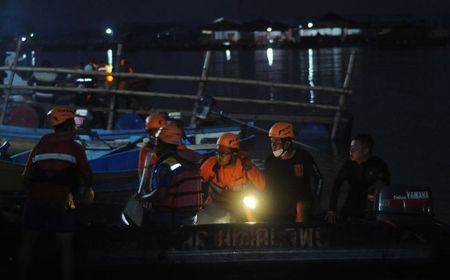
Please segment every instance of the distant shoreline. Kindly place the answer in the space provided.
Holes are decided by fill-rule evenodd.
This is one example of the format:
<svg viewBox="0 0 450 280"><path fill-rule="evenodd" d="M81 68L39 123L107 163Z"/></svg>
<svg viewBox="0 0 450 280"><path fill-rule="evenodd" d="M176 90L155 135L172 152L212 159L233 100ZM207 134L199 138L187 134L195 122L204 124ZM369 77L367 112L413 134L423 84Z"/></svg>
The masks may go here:
<svg viewBox="0 0 450 280"><path fill-rule="evenodd" d="M135 51L152 49L155 50L178 51L189 50L193 51L214 50L252 50L272 48L277 49L297 49L345 47L405 47L446 46L450 44L450 39L446 38L429 39L425 40L412 38L408 39L389 39L367 40L341 41L334 39L310 40L303 42L295 42L271 44L249 44L241 43L231 44L209 43L209 44L194 42L122 42L128 51ZM24 49L37 49L50 51L53 50L96 50L113 49L117 48L118 42L91 40L63 40L57 41L51 40L37 42L23 46Z"/></svg>

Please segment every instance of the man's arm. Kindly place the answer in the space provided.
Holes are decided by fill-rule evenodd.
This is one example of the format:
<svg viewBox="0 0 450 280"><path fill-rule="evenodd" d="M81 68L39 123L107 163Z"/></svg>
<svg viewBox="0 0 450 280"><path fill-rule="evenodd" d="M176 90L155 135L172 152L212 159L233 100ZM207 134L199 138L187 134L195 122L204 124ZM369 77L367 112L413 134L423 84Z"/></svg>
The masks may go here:
<svg viewBox="0 0 450 280"><path fill-rule="evenodd" d="M244 167L244 171L245 171L248 178L252 184L255 188L261 191L264 191L266 186L266 182L264 174L256 167L250 159L249 159L244 162L243 161Z"/></svg>

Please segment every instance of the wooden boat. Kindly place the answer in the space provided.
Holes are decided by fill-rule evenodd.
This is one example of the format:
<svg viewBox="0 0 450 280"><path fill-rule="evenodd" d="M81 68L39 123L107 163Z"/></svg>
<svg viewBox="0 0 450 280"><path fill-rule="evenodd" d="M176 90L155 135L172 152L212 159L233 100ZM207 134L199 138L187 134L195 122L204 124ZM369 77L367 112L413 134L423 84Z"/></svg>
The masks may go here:
<svg viewBox="0 0 450 280"><path fill-rule="evenodd" d="M93 186L96 191L100 192L136 190L139 183L138 173L137 173L139 149L135 144L128 144L115 149L101 150L87 150L88 159L94 174L94 179ZM10 156L8 160L0 160L0 177L9 179L0 186L0 194L23 191L23 180L21 175L30 152L29 150ZM217 145L211 143L199 144L186 144L188 148L193 150L206 157L211 156L216 146ZM206 130L204 135L220 135L224 131L220 128L213 128L212 131ZM251 135L240 140L245 144L251 142L255 139L255 135ZM207 139L214 139L210 137Z"/></svg>
<svg viewBox="0 0 450 280"><path fill-rule="evenodd" d="M248 276L266 279L300 273L304 276L313 276L328 279L330 273L342 273L343 276L360 279L369 270L374 279L397 279L393 273L399 273L403 280L410 272L414 279L435 279L429 274L424 277L423 273L433 273L445 264L450 256L450 226L434 219L431 211L423 211L430 206L430 194L428 189L412 187L400 188L394 187L393 191L380 195L379 206L376 214L370 218L352 223L325 224L319 220L304 224L239 223L184 226L172 228L145 228L125 227L113 224L83 223L76 235L76 261L78 272L90 279L106 274L112 279L142 275L159 272L166 273L172 271L171 276L184 276L188 273L202 273L206 270L217 274L218 279L225 279ZM15 267L19 225L14 222L3 219L0 239L2 243L1 260L9 268ZM48 235L48 240L42 239L40 245L47 254L34 262L37 267L42 266L42 262L57 261L55 247ZM93 213L90 209L88 216L105 214L106 212ZM418 194L404 197L409 192Z"/></svg>
<svg viewBox="0 0 450 280"><path fill-rule="evenodd" d="M82 142L87 150L99 151L97 154L102 150L108 150L119 148L132 143L136 143L146 137L146 132L142 129L132 129L126 130L120 129L116 130L96 129L91 130L79 130L77 133L77 139ZM0 139L9 140L12 144L11 149L15 152L21 152L32 148L43 135L53 132L53 130L48 128L33 128L5 125L0 125ZM239 124L229 124L223 125L205 127L187 128L184 130L188 144L198 144L213 143L223 132L241 133L243 129Z"/></svg>

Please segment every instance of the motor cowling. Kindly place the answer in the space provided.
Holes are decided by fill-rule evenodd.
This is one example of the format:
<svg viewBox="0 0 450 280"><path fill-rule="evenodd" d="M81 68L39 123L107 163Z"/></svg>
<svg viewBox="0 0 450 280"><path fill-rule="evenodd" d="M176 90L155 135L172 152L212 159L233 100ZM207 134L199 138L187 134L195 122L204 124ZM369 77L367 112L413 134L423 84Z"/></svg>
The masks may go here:
<svg viewBox="0 0 450 280"><path fill-rule="evenodd" d="M376 214L403 214L434 216L432 198L432 193L429 187L422 186L392 185L391 186L387 186L378 192L376 199Z"/></svg>

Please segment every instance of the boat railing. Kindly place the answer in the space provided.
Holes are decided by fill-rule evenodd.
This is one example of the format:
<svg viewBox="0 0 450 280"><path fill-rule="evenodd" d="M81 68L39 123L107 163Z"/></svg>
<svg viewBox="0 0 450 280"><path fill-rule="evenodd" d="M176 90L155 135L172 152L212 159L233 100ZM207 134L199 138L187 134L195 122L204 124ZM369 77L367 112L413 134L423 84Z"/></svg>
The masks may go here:
<svg viewBox="0 0 450 280"><path fill-rule="evenodd" d="M178 106L173 111L178 111L184 116L193 118L199 97L205 94L212 96L215 100L219 101L229 113L235 117L250 120L272 120L302 122L316 122L329 124L334 138L339 134L337 130L343 115L346 110L346 101L351 92L348 86L352 70L355 53L354 50L351 54L343 87L315 86L272 82L268 81L206 76L208 64L205 57L205 65L201 76L175 75L169 75L145 73L136 73L89 71L76 69L44 67L21 67L13 65L0 67L0 71L10 71L9 81L7 85L0 84L3 94L3 106L0 124L4 123L7 102L23 102L23 99L33 102L32 95L34 91L52 92L56 94L69 93L81 93L106 94L111 97L110 104L103 107L90 107L90 110L108 113L108 127L115 113L122 112L132 112L140 114L147 114L151 111L170 111L169 108L134 109L126 108L118 108L114 101L117 96L134 96L167 98L171 100L193 100L194 110ZM110 76L114 77L112 83L105 83L95 88L80 87L74 82L57 84L53 86L15 85L12 81L16 73L25 73L29 76L35 72L41 72L63 74L75 77L103 77ZM119 89L118 80L136 78L151 81L161 80L199 83L197 93L179 93L145 90ZM271 93L275 90L283 90L282 94L263 96L254 94L254 91L240 91L238 95L210 93L205 89L205 84L216 84L218 83L243 86L262 87L270 88ZM322 98L316 98L316 102L307 99L307 95L314 91L315 96L325 96ZM236 103L245 108L252 106L250 110L232 111L237 107ZM10 97L15 94L26 97L17 101ZM283 114L275 114L274 111L281 111ZM262 111L252 110L256 108L262 109ZM283 108L282 110L273 108Z"/></svg>

